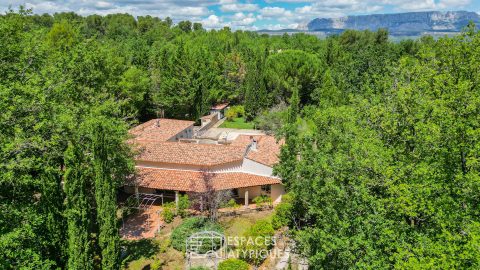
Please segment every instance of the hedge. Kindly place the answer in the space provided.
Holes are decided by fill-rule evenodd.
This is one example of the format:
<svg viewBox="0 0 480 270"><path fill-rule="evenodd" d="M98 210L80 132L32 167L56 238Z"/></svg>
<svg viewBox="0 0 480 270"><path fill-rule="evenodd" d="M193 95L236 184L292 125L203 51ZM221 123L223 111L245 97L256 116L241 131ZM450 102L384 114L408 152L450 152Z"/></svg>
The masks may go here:
<svg viewBox="0 0 480 270"><path fill-rule="evenodd" d="M248 270L249 268L249 264L241 260L233 258L231 258L221 262L218 267L218 270Z"/></svg>

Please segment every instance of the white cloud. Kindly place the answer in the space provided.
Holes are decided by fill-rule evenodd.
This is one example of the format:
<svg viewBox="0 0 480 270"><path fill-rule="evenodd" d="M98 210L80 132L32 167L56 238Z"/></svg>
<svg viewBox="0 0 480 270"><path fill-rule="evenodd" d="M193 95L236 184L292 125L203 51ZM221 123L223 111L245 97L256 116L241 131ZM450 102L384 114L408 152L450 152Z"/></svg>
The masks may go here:
<svg viewBox="0 0 480 270"><path fill-rule="evenodd" d="M388 4L394 6L396 10L409 11L425 10L434 9L436 4L434 0L385 0L381 3Z"/></svg>
<svg viewBox="0 0 480 270"><path fill-rule="evenodd" d="M245 3L247 4L235 3L230 3L232 4L227 4L221 5L220 10L224 12L231 12L250 11L254 11L258 10L258 6L257 4L253 4Z"/></svg>
<svg viewBox="0 0 480 270"><path fill-rule="evenodd" d="M432 10L438 10L453 9L457 10L459 8L465 7L471 3L471 0L441 0L437 1L433 0L383 0L381 4L386 4L394 6L395 10L402 11L409 11Z"/></svg>
<svg viewBox="0 0 480 270"><path fill-rule="evenodd" d="M442 9L453 8L457 8L466 6L470 4L472 2L469 0L441 0L438 4L437 6Z"/></svg>
<svg viewBox="0 0 480 270"><path fill-rule="evenodd" d="M285 16L290 16L292 15L291 11L284 9L286 8L276 7L264 7L258 12L260 13L262 17L271 18Z"/></svg>
<svg viewBox="0 0 480 270"><path fill-rule="evenodd" d="M99 2L96 2L94 6L97 8L102 9L107 9L115 7L113 6L115 5L109 2L101 1L97 1Z"/></svg>
<svg viewBox="0 0 480 270"><path fill-rule="evenodd" d="M242 12L237 12L239 13L235 13L231 18L231 25L234 26L248 26L252 24L256 21L255 15L253 13L245 14Z"/></svg>
<svg viewBox="0 0 480 270"><path fill-rule="evenodd" d="M206 18L200 21L205 28L210 29L222 28L225 24L221 18L215 15L211 15Z"/></svg>
<svg viewBox="0 0 480 270"><path fill-rule="evenodd" d="M313 3L302 7L296 8L293 12L297 17L296 21L306 21L304 20L300 20L300 17L306 18L308 20L315 18L321 17L328 18L333 18L345 16L349 14L368 13L372 13L377 12L383 9L383 7L379 5L376 5L367 1L347 0L325 0L327 1Z"/></svg>
<svg viewBox="0 0 480 270"><path fill-rule="evenodd" d="M133 0L117 0L111 1L105 0L101 1L91 0L54 0L50 1L32 0L0 0L0 10L7 10L10 5L15 9L20 5L24 5L29 8L33 8L34 13L48 13L52 14L56 12L74 11L82 15L98 14L102 15L116 13L129 13L135 16L151 15L163 18L169 16L177 20L195 19L199 17L207 16L213 13L209 10L209 6L216 4L218 0L203 0L199 1L193 0L143 0L139 1Z"/></svg>
<svg viewBox="0 0 480 270"><path fill-rule="evenodd" d="M270 4L273 3L299 3L314 2L314 0L265 0L265 2ZM273 24L272 26L274 26Z"/></svg>
<svg viewBox="0 0 480 270"><path fill-rule="evenodd" d="M33 9L35 12L40 13L54 13L50 11L61 12L67 12L75 10L73 9L72 9L67 6L60 3L46 1L44 2L37 2L39 3L33 2L26 2L18 4L20 5L25 5L26 8ZM16 7L13 4L12 7Z"/></svg>

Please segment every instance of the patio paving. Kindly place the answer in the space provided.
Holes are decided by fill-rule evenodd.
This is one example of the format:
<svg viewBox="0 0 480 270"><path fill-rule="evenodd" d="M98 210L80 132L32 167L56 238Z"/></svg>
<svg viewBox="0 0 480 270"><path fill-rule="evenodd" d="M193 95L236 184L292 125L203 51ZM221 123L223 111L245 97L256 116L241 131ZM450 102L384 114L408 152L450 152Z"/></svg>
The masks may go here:
<svg viewBox="0 0 480 270"><path fill-rule="evenodd" d="M163 207L156 205L152 205L149 209L142 210L137 213L133 214L126 219L124 221L120 230L120 237L127 240L138 240L146 238L154 238L159 231L159 228L168 225L162 220L160 214ZM238 208L222 208L218 209L218 215L221 216L242 215L254 212L267 210L268 211L272 209L272 207L257 208L256 204L251 203L246 207L240 204ZM190 216L200 216L203 214L194 210L190 210ZM238 202L243 202L243 199L239 199Z"/></svg>
<svg viewBox="0 0 480 270"><path fill-rule="evenodd" d="M154 238L160 226L164 222L160 220L160 216L161 206L157 206L153 205L153 206L145 210L141 210L137 213L132 215L125 220L120 230L120 234L123 239L132 240L137 240L145 238Z"/></svg>

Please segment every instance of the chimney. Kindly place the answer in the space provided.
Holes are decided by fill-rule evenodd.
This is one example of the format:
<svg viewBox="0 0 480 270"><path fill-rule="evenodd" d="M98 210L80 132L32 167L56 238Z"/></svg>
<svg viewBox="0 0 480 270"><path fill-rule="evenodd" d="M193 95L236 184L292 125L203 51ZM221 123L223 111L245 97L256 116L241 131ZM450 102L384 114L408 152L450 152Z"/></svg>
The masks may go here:
<svg viewBox="0 0 480 270"><path fill-rule="evenodd" d="M250 137L251 143L250 145L250 149L253 150L257 150L257 140L253 138L255 137L251 136Z"/></svg>
<svg viewBox="0 0 480 270"><path fill-rule="evenodd" d="M156 123L156 127L160 127L160 119L163 118L164 118L164 110L162 109L159 110L161 111L157 111L157 117L155 125Z"/></svg>

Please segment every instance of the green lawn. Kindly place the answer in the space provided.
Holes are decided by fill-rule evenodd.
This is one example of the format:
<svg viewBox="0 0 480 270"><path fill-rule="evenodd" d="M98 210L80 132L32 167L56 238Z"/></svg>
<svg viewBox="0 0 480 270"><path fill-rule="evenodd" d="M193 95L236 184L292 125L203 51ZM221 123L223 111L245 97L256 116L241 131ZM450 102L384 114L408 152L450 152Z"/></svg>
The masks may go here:
<svg viewBox="0 0 480 270"><path fill-rule="evenodd" d="M226 128L243 129L254 129L254 124L251 122L245 122L245 119L242 117L237 117L239 118L234 118L234 119L230 121L226 120L218 127L222 128Z"/></svg>
<svg viewBox="0 0 480 270"><path fill-rule="evenodd" d="M227 236L242 236L256 221L267 219L271 219L273 215L273 210L268 210L266 211L262 211L254 212L237 216L229 216L221 217L219 220L220 225L224 228L224 234Z"/></svg>

